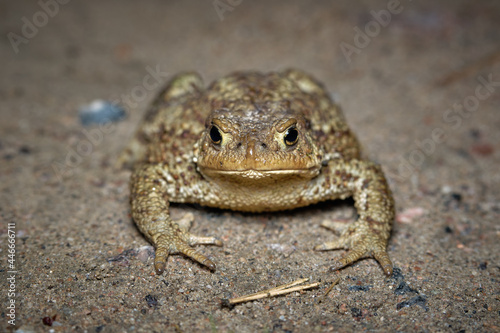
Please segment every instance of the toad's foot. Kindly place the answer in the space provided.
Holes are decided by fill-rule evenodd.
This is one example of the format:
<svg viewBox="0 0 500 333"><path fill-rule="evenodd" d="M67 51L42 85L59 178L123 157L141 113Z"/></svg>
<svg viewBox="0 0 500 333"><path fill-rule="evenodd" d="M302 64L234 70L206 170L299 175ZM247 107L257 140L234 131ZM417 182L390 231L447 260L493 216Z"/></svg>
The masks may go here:
<svg viewBox="0 0 500 333"><path fill-rule="evenodd" d="M194 219L193 214L189 213L176 222L172 221L168 221L162 224L164 227L155 230L155 234L151 237L156 249L154 264L157 275L162 274L166 267L166 262L169 254L181 253L197 261L201 264L206 266L211 270L215 270L216 266L212 261L191 247L200 244L222 246L222 241L214 237L202 237L196 236L188 232Z"/></svg>
<svg viewBox="0 0 500 333"><path fill-rule="evenodd" d="M333 241L324 243L315 247L315 250L321 251L345 248L350 250L347 254L337 260L331 268L333 271L337 270L354 262L361 258L372 257L376 259L382 267L386 275L390 276L393 271L393 266L386 250L387 243L387 239L378 235L375 229L374 231L366 221L358 220L353 224L344 229L338 239ZM340 224L337 222L323 222L322 226L337 231Z"/></svg>

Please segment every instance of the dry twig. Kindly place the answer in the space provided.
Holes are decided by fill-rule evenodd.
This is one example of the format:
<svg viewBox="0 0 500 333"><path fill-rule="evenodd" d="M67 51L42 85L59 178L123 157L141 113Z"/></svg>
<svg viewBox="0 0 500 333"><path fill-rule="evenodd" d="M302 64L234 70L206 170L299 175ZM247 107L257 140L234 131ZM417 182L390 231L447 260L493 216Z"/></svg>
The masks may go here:
<svg viewBox="0 0 500 333"><path fill-rule="evenodd" d="M338 278L333 282L332 283L325 292L325 294L320 298L319 302L325 301L324 300L331 291L332 290L334 286L338 284L340 280L340 278Z"/></svg>
<svg viewBox="0 0 500 333"><path fill-rule="evenodd" d="M298 286L298 285L308 281L308 278L303 278L280 286L259 292L240 297L235 298L224 301L227 306L232 306L236 304L259 299L277 296L293 292L298 291L314 288L320 285L320 283L315 283L307 284L302 286Z"/></svg>

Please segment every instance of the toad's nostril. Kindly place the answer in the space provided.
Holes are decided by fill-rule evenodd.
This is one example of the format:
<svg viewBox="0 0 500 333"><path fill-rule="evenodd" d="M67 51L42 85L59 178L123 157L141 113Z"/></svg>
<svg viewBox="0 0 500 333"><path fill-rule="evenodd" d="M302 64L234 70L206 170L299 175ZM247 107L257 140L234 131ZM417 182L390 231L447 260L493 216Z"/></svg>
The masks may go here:
<svg viewBox="0 0 500 333"><path fill-rule="evenodd" d="M242 145L241 141L240 143L239 141L236 146L236 148L240 148Z"/></svg>
<svg viewBox="0 0 500 333"><path fill-rule="evenodd" d="M264 149L268 148L266 147L268 146L264 143L261 143L261 147Z"/></svg>

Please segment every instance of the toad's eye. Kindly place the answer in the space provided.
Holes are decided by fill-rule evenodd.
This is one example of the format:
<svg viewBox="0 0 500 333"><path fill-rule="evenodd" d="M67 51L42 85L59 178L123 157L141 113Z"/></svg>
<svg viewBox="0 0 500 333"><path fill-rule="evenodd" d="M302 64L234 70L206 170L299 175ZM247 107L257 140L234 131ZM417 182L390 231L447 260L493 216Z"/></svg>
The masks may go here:
<svg viewBox="0 0 500 333"><path fill-rule="evenodd" d="M287 131L284 137L284 141L287 146L291 146L297 143L298 139L298 130L294 127L290 127Z"/></svg>
<svg viewBox="0 0 500 333"><path fill-rule="evenodd" d="M221 144L222 140L222 136L219 129L216 126L212 126L210 130L210 138L214 144L219 145Z"/></svg>

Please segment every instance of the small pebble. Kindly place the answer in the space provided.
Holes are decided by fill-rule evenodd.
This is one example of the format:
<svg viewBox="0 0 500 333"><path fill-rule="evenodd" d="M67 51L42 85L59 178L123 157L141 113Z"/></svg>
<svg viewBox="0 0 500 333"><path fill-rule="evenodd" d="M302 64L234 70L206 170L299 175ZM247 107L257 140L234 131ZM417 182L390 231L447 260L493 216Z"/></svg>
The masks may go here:
<svg viewBox="0 0 500 333"><path fill-rule="evenodd" d="M401 223L411 223L414 219L419 217L426 213L426 210L421 207L412 207L414 208L409 208L404 211L396 215L396 220Z"/></svg>
<svg viewBox="0 0 500 333"><path fill-rule="evenodd" d="M149 258L153 258L154 256L154 250L152 246L141 246L137 251L137 257L141 262L145 263L147 262Z"/></svg>
<svg viewBox="0 0 500 333"><path fill-rule="evenodd" d="M480 156L485 157L492 155L494 152L494 146L488 143L479 143L481 144L477 144L473 145L471 149L473 153Z"/></svg>
<svg viewBox="0 0 500 333"><path fill-rule="evenodd" d="M102 124L112 122L116 122L123 119L126 115L125 110L121 107L117 105L107 101L101 100L95 100L87 105L82 106L79 110L80 121L84 126L88 126L94 124Z"/></svg>
<svg viewBox="0 0 500 333"><path fill-rule="evenodd" d="M355 285L357 286L349 286L348 289L350 291L370 291L368 290L374 286L369 285L363 286L359 286Z"/></svg>
<svg viewBox="0 0 500 333"><path fill-rule="evenodd" d="M147 303L150 308L152 307L156 307L158 304L158 302L155 296L149 294L145 296L145 299Z"/></svg>

